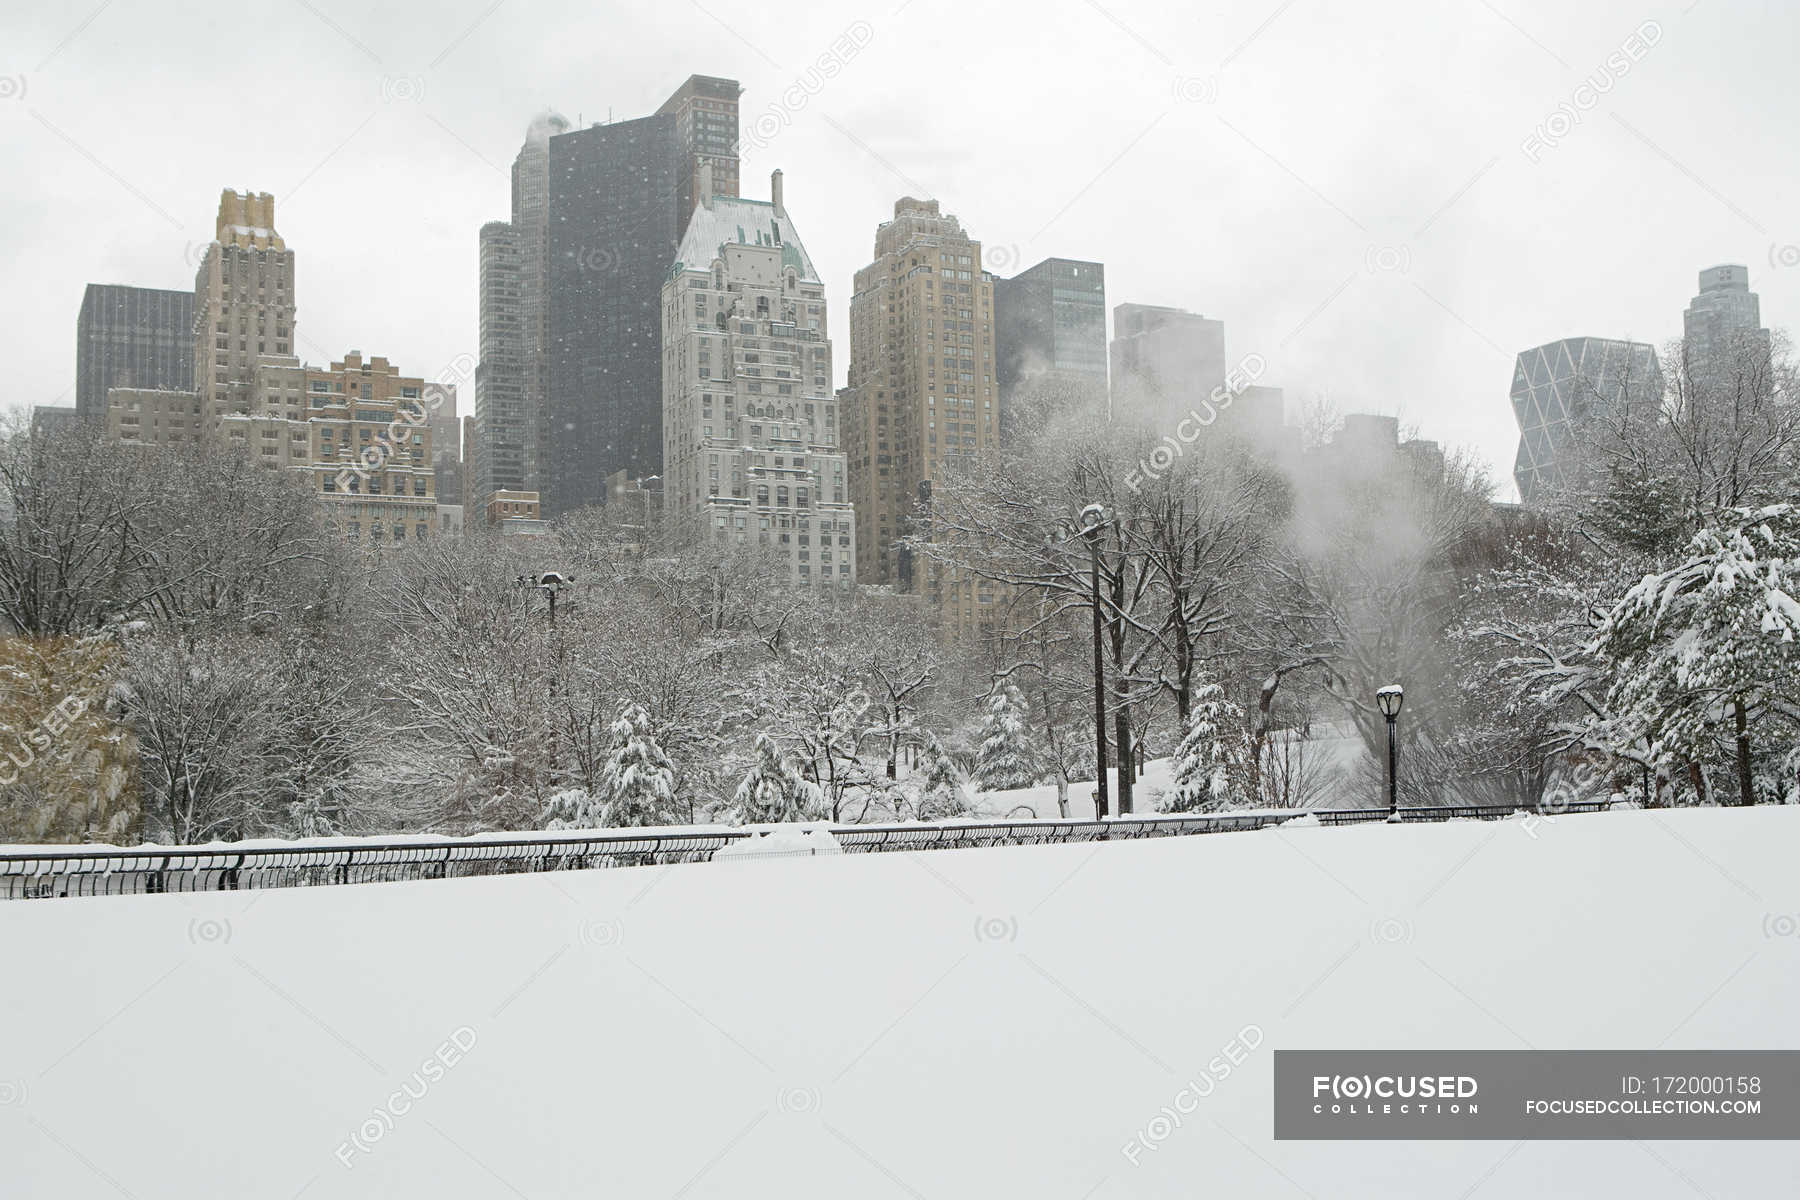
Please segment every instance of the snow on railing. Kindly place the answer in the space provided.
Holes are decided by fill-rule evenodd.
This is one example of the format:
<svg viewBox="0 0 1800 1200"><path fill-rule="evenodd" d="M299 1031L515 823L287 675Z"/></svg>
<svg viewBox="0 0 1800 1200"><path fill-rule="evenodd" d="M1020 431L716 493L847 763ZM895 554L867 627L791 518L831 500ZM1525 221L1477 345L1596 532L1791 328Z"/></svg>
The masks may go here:
<svg viewBox="0 0 1800 1200"><path fill-rule="evenodd" d="M697 826L626 830L484 833L461 838L409 835L354 839L261 840L186 846L0 846L0 899L57 898L174 892L223 891L454 878L700 862L714 859L957 849L1108 841L1255 830L1297 821L1328 826L1386 821L1386 809L1312 810L1262 809L1203 814L1162 814L1091 819L967 819L930 823L751 827ZM1507 805L1401 808L1402 820L1500 819L1527 812ZM1563 805L1557 813L1600 811L1605 801Z"/></svg>

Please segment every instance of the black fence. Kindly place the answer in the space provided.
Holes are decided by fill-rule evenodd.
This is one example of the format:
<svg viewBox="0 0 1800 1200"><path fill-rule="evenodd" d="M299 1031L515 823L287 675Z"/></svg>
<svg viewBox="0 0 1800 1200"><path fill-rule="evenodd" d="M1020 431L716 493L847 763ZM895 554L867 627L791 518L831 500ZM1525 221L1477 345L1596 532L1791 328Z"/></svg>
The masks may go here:
<svg viewBox="0 0 1800 1200"><path fill-rule="evenodd" d="M771 835L768 829L718 829L556 834L485 835L467 839L370 840L186 849L45 848L26 852L0 852L0 900L243 890L459 878L711 861L724 848L761 855L754 842ZM1254 830L1308 818L1333 826L1387 821L1385 809L1294 811L1268 810L1191 815L1162 815L1095 820L1007 820L833 827L822 848L850 854L1114 841ZM1507 806L1403 808L1398 815L1404 822L1508 818L1520 810ZM769 856L814 853L785 839L770 842ZM1568 805L1557 812L1600 812L1605 801Z"/></svg>

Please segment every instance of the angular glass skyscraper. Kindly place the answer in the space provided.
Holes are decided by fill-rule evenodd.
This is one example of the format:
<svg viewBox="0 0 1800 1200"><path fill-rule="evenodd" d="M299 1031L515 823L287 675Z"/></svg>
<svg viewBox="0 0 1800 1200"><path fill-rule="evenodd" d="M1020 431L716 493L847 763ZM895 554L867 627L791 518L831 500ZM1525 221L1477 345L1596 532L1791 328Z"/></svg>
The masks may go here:
<svg viewBox="0 0 1800 1200"><path fill-rule="evenodd" d="M1655 403L1663 392L1663 381L1655 349L1646 343L1584 337L1561 340L1527 350L1517 356L1510 398L1521 433L1514 473L1522 502L1531 503L1561 475L1587 421L1625 398L1634 403Z"/></svg>

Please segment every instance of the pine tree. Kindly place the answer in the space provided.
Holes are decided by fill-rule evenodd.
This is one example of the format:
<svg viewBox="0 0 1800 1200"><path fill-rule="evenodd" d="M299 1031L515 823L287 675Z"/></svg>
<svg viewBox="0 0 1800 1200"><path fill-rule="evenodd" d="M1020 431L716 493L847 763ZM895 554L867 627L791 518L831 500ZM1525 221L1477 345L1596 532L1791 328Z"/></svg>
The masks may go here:
<svg viewBox="0 0 1800 1200"><path fill-rule="evenodd" d="M603 806L583 788L572 788L557 792L546 804L543 828L550 831L594 829L605 825Z"/></svg>
<svg viewBox="0 0 1800 1200"><path fill-rule="evenodd" d="M759 734L756 739L755 760L739 785L732 799L731 810L737 821L744 824L763 824L814 820L821 806L820 790L788 762L767 734Z"/></svg>
<svg viewBox="0 0 1800 1200"><path fill-rule="evenodd" d="M1684 557L1666 570L1644 576L1604 617L1589 649L1615 669L1608 704L1614 715L1606 732L1617 745L1646 745L1655 761L1688 764L1699 791L1708 761L1719 759L1721 745L1732 745L1739 804L1754 803L1757 747L1765 758L1786 752L1795 729L1794 680L1800 677L1800 506L1783 505L1725 510L1693 536Z"/></svg>
<svg viewBox="0 0 1800 1200"><path fill-rule="evenodd" d="M928 735L923 753L920 792L917 804L919 820L938 820L967 815L972 811L963 783L963 776L952 758L934 735Z"/></svg>
<svg viewBox="0 0 1800 1200"><path fill-rule="evenodd" d="M610 829L666 824L674 803L674 767L655 739L648 714L640 705L626 704L611 728L613 748L602 773L599 790L603 799L603 824Z"/></svg>
<svg viewBox="0 0 1800 1200"><path fill-rule="evenodd" d="M994 693L987 702L979 733L979 746L974 775L977 790L990 791L1027 787L1036 782L1037 774L1027 730L1028 711L1025 699L1015 685L1008 683Z"/></svg>
<svg viewBox="0 0 1800 1200"><path fill-rule="evenodd" d="M1248 759L1243 710L1227 697L1218 682L1208 680L1196 689L1187 733L1175 755L1174 786L1165 804L1165 812L1215 811L1244 803L1243 781Z"/></svg>

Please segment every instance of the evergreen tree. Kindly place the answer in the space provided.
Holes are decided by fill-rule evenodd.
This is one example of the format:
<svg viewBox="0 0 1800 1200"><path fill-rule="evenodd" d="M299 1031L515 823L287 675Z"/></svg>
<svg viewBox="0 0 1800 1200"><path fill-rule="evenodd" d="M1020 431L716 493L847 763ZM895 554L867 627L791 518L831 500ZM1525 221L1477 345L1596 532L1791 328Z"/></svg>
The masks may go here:
<svg viewBox="0 0 1800 1200"><path fill-rule="evenodd" d="M557 792L550 799L545 808L544 828L549 831L594 829L605 826L603 806L584 789L574 788Z"/></svg>
<svg viewBox="0 0 1800 1200"><path fill-rule="evenodd" d="M627 704L611 728L613 748L600 778L600 792L604 799L603 824L610 829L666 824L674 804L674 767L654 737L648 713L640 705Z"/></svg>
<svg viewBox="0 0 1800 1200"><path fill-rule="evenodd" d="M917 804L919 820L937 820L968 815L972 810L963 785L963 776L953 759L934 735L927 735L921 767L920 793Z"/></svg>
<svg viewBox="0 0 1800 1200"><path fill-rule="evenodd" d="M1658 763L1687 764L1701 799L1713 799L1704 768L1727 757L1735 764L1738 803L1755 803L1758 747L1765 759L1788 752L1800 721L1793 682L1800 677L1800 506L1774 505L1763 508L1726 510L1692 537L1684 558L1662 572L1645 575L1605 616L1589 649L1615 669L1608 701L1613 717L1604 732L1618 745L1645 745Z"/></svg>
<svg viewBox="0 0 1800 1200"><path fill-rule="evenodd" d="M1245 800L1243 784L1248 758L1243 710L1226 696L1219 682L1207 680L1196 689L1187 732L1175 755L1173 789L1165 804L1165 812L1215 811L1241 805Z"/></svg>
<svg viewBox="0 0 1800 1200"><path fill-rule="evenodd" d="M1028 711L1025 699L1015 685L1008 683L994 693L987 702L979 731L979 746L974 776L978 790L989 791L1027 787L1036 782L1037 774L1027 728Z"/></svg>
<svg viewBox="0 0 1800 1200"><path fill-rule="evenodd" d="M815 819L821 806L820 790L790 764L767 734L759 734L756 739L755 760L736 790L731 803L731 812L739 823L754 824L797 822Z"/></svg>

